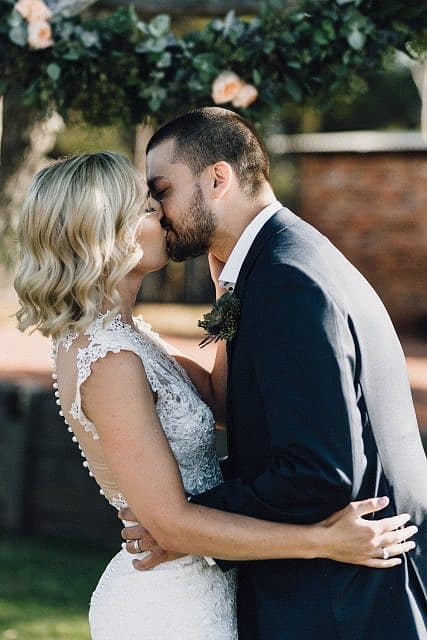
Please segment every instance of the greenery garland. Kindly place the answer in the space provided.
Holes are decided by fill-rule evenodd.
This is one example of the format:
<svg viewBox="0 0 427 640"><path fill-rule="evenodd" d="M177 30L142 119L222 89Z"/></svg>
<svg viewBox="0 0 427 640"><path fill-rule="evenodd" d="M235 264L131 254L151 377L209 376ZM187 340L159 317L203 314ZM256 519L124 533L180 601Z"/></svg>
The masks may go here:
<svg viewBox="0 0 427 640"><path fill-rule="evenodd" d="M148 23L141 21L132 6L119 9L104 19L38 15L35 26L16 4L43 4L42 0L0 0L0 95L12 91L22 103L44 112L55 109L65 117L73 110L79 110L86 121L95 124L138 123L149 118L162 121L190 108L213 103L212 92L213 82L224 72L233 72L246 88L251 88L250 105L239 107L244 116L257 120L280 111L290 102L325 106L338 93L354 94L364 89L364 75L381 66L383 58L394 48L404 50L414 57L426 48L427 3L404 0L303 0L291 9L283 9L283 3L276 0L260 5L259 14L251 19L242 19L231 12L223 19L212 19L203 29L180 36L173 33L168 15L158 15Z"/></svg>

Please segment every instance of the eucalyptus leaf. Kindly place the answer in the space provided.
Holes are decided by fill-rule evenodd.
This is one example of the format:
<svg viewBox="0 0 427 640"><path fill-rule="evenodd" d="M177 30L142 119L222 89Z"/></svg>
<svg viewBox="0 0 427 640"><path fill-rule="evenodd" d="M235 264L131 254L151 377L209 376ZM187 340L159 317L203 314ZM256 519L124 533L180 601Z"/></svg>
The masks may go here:
<svg viewBox="0 0 427 640"><path fill-rule="evenodd" d="M85 47L89 48L100 45L99 44L99 37L97 33L93 31L89 31L83 30L80 35L81 42L82 42Z"/></svg>
<svg viewBox="0 0 427 640"><path fill-rule="evenodd" d="M163 51L168 45L168 40L166 37L162 37L156 38L152 37L141 43L136 46L135 50L140 53L146 52L159 53Z"/></svg>
<svg viewBox="0 0 427 640"><path fill-rule="evenodd" d="M25 25L25 22L21 15L18 11L14 10L15 11L12 11L8 19L8 23L10 27L15 27L21 25Z"/></svg>
<svg viewBox="0 0 427 640"><path fill-rule="evenodd" d="M255 85L260 86L262 82L262 76L258 69L254 69L252 73L252 75L253 81Z"/></svg>
<svg viewBox="0 0 427 640"><path fill-rule="evenodd" d="M171 53L167 51L163 53L161 57L158 61L157 63L157 67L162 68L168 67L171 66L172 58L172 57Z"/></svg>
<svg viewBox="0 0 427 640"><path fill-rule="evenodd" d="M358 29L354 27L350 33L347 38L349 45L355 50L361 50L364 45L366 40L366 36Z"/></svg>
<svg viewBox="0 0 427 640"><path fill-rule="evenodd" d="M80 55L79 51L75 48L74 47L69 49L63 54L63 58L67 60L74 61L79 60L80 56Z"/></svg>
<svg viewBox="0 0 427 640"><path fill-rule="evenodd" d="M22 47L24 47L27 43L27 37L28 31L25 23L21 23L14 26L9 32L9 37L12 42Z"/></svg>
<svg viewBox="0 0 427 640"><path fill-rule="evenodd" d="M149 31L153 36L158 37L162 36L169 30L170 24L170 16L163 14L159 14L149 22L148 27Z"/></svg>
<svg viewBox="0 0 427 640"><path fill-rule="evenodd" d="M234 10L230 10L227 14L224 21L224 35L228 35L229 32L232 27L235 20L235 14Z"/></svg>
<svg viewBox="0 0 427 640"><path fill-rule="evenodd" d="M209 53L199 54L193 58L193 64L196 69L201 72L208 72L208 73L212 71L214 66L214 59L213 55Z"/></svg>
<svg viewBox="0 0 427 640"><path fill-rule="evenodd" d="M320 45L324 45L328 44L328 40L325 35L323 31L317 28L314 32L314 39L316 43Z"/></svg>
<svg viewBox="0 0 427 640"><path fill-rule="evenodd" d="M55 82L58 80L61 74L61 69L59 65L54 63L52 63L47 66L46 70L49 77Z"/></svg>

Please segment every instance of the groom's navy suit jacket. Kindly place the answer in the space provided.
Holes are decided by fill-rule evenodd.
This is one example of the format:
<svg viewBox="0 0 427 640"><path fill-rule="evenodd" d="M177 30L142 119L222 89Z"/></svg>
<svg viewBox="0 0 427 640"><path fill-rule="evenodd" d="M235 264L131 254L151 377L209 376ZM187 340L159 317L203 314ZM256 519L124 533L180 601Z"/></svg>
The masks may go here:
<svg viewBox="0 0 427 640"><path fill-rule="evenodd" d="M402 565L385 571L324 560L276 560L239 563L238 600L239 640L413 640L426 638L427 532L427 466L416 421L402 349L385 308L366 280L324 236L285 208L273 216L259 232L245 260L236 285L236 294L242 302L238 334L228 348L228 472L224 484L193 498L194 502L227 511L288 523L313 523L346 506L350 501L388 494L391 505L376 517L408 512L419 529L416 551L404 557Z"/></svg>

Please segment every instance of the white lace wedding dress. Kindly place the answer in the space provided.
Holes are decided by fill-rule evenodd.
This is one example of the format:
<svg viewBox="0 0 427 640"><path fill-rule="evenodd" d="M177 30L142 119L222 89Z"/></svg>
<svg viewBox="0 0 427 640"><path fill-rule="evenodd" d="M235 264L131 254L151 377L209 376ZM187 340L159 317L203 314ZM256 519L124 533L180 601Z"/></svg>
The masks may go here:
<svg viewBox="0 0 427 640"><path fill-rule="evenodd" d="M54 388L61 414L81 451L83 463L100 487L100 491L116 509L126 506L126 499L111 475L103 455L101 441L94 425L82 412L80 390L84 381L90 376L92 364L110 352L132 351L141 358L150 384L157 397L156 407L162 426L178 464L186 491L195 494L210 489L222 480L215 449L214 419L210 410L200 398L183 368L165 350L159 338L146 323L136 317L138 331L122 321L120 313L104 328L104 316L99 316L82 337L69 331L53 343ZM106 568L91 598L89 614L90 628L93 640L237 640L235 609L235 575L233 571L223 573L216 564L201 557L188 555L177 560L164 563L149 571L139 572L132 566L132 560L146 554L131 555L124 548L115 555Z"/></svg>

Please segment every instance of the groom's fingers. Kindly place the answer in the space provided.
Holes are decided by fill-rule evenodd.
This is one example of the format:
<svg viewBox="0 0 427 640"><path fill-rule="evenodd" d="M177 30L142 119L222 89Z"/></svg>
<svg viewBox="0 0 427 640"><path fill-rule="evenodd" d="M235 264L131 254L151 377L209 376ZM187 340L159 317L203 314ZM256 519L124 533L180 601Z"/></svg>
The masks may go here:
<svg viewBox="0 0 427 640"><path fill-rule="evenodd" d="M400 558L393 558L386 560L381 559L377 558L373 558L367 561L362 565L374 568L385 569L394 567L400 565L402 562Z"/></svg>
<svg viewBox="0 0 427 640"><path fill-rule="evenodd" d="M407 541L405 542L384 547L387 552L388 557L392 557L404 554L415 549L416 545L414 541Z"/></svg>
<svg viewBox="0 0 427 640"><path fill-rule="evenodd" d="M147 532L139 538L135 540L128 540L125 544L125 548L129 553L134 554L143 552L148 551L152 551L160 548L157 543L151 535Z"/></svg>
<svg viewBox="0 0 427 640"><path fill-rule="evenodd" d="M410 520L411 516L408 514L399 514L399 515L387 518L381 520L375 521L370 522L370 524L374 524L380 529L381 533L389 532L398 529L404 525Z"/></svg>
<svg viewBox="0 0 427 640"><path fill-rule="evenodd" d="M373 498L360 501L356 501L351 503L352 510L355 515L362 516L370 514L381 510L385 508L389 503L389 498L386 496L382 496L384 497Z"/></svg>
<svg viewBox="0 0 427 640"><path fill-rule="evenodd" d="M140 571L144 571L152 569L160 564L177 558L180 555L173 553L171 553L158 547L158 548L150 553L147 557L140 560L134 559L132 562L134 568Z"/></svg>
<svg viewBox="0 0 427 640"><path fill-rule="evenodd" d="M148 533L146 529L141 525L133 525L135 526L126 527L121 530L121 536L125 541L130 540L136 540L141 538L147 533Z"/></svg>
<svg viewBox="0 0 427 640"><path fill-rule="evenodd" d="M394 530L393 531L382 534L379 539L379 545L382 547L387 547L391 545L397 545L407 540L413 536L418 532L418 527L414 525L402 529Z"/></svg>
<svg viewBox="0 0 427 640"><path fill-rule="evenodd" d="M119 519L126 521L138 521L138 520L133 513L129 507L127 507L119 510L117 515Z"/></svg>
<svg viewBox="0 0 427 640"><path fill-rule="evenodd" d="M366 566L377 568L389 568L400 565L403 560L393 556L398 556L413 550L416 546L413 541L402 542L404 543L387 546L383 546L376 549L376 554L379 556L370 559L363 563ZM387 553L387 559L385 560L381 557L385 549Z"/></svg>

